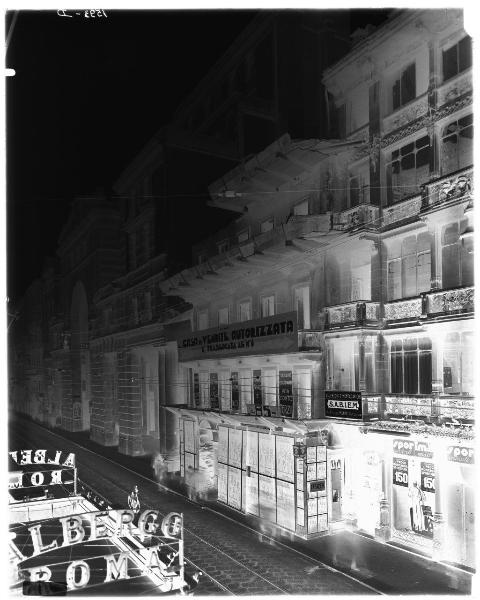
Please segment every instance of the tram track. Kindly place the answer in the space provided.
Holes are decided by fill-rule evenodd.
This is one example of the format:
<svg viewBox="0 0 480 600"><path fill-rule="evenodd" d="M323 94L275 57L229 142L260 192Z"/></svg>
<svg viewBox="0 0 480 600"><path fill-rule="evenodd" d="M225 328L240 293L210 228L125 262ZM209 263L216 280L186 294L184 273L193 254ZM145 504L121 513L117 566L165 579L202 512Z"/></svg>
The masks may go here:
<svg viewBox="0 0 480 600"><path fill-rule="evenodd" d="M189 542L199 544L204 547L207 555L216 557L220 564L225 565L225 561L231 562L235 569L241 569L259 582L262 594L273 594L289 595L295 592L285 589L251 567L229 555L226 551L210 542L193 530L192 526L184 527L185 545L188 552ZM364 582L317 559L266 534L262 534L262 538L276 547L301 557L306 564L305 572L317 569L323 569L353 582L371 593L385 595L383 592ZM205 510L219 517L232 522L255 535L260 535L257 530L226 515L209 507L202 507L179 492L168 487L151 478L136 472L126 466L107 457L101 456L101 459L127 472L152 484L166 493L181 498L183 502L190 504L199 512ZM120 497L126 497L131 490L125 486L120 485L114 475L108 476L95 469L95 476L106 490L116 489ZM230 595L238 595L226 585L222 583L204 567L198 559L194 562L186 556L185 561L195 569L199 571L224 593ZM78 448L82 451L98 457L97 453L75 441L68 440L69 444ZM64 440L68 439L35 422L35 426L49 435ZM14 435L25 443L27 447L31 444L30 440L16 430ZM100 490L95 490L90 484L86 482L92 490L112 501L112 497ZM142 501L142 507L158 510L156 506L149 506ZM159 511L160 515L164 516L168 513L163 514Z"/></svg>

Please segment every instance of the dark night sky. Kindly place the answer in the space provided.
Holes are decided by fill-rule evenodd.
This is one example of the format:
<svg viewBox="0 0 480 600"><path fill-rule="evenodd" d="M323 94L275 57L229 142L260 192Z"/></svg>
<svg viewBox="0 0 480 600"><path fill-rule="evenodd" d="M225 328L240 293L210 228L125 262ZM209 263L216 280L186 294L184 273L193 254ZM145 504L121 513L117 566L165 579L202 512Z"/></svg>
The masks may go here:
<svg viewBox="0 0 480 600"><path fill-rule="evenodd" d="M178 105L257 13L250 11L109 11L107 18L59 17L55 11L19 11L7 53L6 66L15 69L16 76L6 78L7 110L7 188L8 294L11 299L18 298L32 279L40 273L46 255L54 255L60 230L67 216L71 198L78 193L91 193L99 186L110 187L122 170L156 131L170 120ZM352 30L369 22L378 23L385 17L385 11L353 11ZM6 21L7 34L12 23L14 13L9 12Z"/></svg>

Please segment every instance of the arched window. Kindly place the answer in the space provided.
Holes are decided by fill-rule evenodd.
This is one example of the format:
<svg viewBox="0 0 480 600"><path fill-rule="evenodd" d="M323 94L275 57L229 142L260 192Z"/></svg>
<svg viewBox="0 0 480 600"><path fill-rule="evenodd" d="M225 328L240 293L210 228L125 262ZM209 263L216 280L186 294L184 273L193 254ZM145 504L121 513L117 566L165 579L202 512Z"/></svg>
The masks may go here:
<svg viewBox="0 0 480 600"><path fill-rule="evenodd" d="M469 166L473 164L473 114L468 115L450 123L445 127L442 133L441 164L442 174L447 174Z"/></svg>

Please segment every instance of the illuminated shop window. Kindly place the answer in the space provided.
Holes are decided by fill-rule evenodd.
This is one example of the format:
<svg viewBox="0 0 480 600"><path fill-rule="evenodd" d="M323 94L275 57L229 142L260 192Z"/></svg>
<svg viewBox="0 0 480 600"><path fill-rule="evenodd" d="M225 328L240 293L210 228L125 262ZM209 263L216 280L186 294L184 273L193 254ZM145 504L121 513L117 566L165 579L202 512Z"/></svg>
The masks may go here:
<svg viewBox="0 0 480 600"><path fill-rule="evenodd" d="M427 135L392 152L390 160L387 164L387 196L388 204L390 205L400 201L407 197L420 193L420 186L427 181L429 174L430 141Z"/></svg>
<svg viewBox="0 0 480 600"><path fill-rule="evenodd" d="M223 325L227 325L229 322L229 309L228 307L224 307L218 310L218 324L219 326Z"/></svg>
<svg viewBox="0 0 480 600"><path fill-rule="evenodd" d="M461 235L468 227L468 220L464 220L459 223L453 223L443 228L442 233L442 287L445 289L462 286L472 286L474 278L473 249L473 236L469 236L465 237Z"/></svg>
<svg viewBox="0 0 480 600"><path fill-rule="evenodd" d="M199 311L197 315L197 324L198 330L203 330L208 328L208 310L202 310L204 311Z"/></svg>
<svg viewBox="0 0 480 600"><path fill-rule="evenodd" d="M261 298L261 316L264 317L273 316L275 313L275 299L274 294L270 296L265 296Z"/></svg>
<svg viewBox="0 0 480 600"><path fill-rule="evenodd" d="M422 292L429 291L431 286L431 235L425 232L417 236L413 235L398 241L389 249L387 269L388 293L388 299L393 300L415 296Z"/></svg>
<svg viewBox="0 0 480 600"><path fill-rule="evenodd" d="M474 360L473 332L460 333L456 332L452 332L447 335L444 341L443 348L443 390L445 394L473 394L474 388Z"/></svg>
<svg viewBox="0 0 480 600"><path fill-rule="evenodd" d="M443 175L448 174L469 166L473 164L473 113L462 118L451 122L444 128L442 133L441 160L441 171Z"/></svg>
<svg viewBox="0 0 480 600"><path fill-rule="evenodd" d="M294 293L294 306L297 313L298 327L302 329L310 329L310 290L309 286L305 286L296 289Z"/></svg>
<svg viewBox="0 0 480 600"><path fill-rule="evenodd" d="M453 46L443 51L443 77L445 81L451 78L472 66L472 40L470 36L466 36Z"/></svg>
<svg viewBox="0 0 480 600"><path fill-rule="evenodd" d="M249 320L252 318L252 311L251 300L246 300L238 303L238 320L241 322Z"/></svg>
<svg viewBox="0 0 480 600"><path fill-rule="evenodd" d="M432 347L431 340L427 338L405 338L405 339L392 340L390 352L390 384L392 393L419 394L430 394L432 391Z"/></svg>

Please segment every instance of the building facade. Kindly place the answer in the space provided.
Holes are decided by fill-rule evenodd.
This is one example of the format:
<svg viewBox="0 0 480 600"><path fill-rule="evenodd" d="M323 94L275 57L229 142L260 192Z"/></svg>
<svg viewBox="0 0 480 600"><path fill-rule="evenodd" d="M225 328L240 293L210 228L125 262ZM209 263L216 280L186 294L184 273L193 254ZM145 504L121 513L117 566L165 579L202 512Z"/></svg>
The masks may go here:
<svg viewBox="0 0 480 600"><path fill-rule="evenodd" d="M191 333L178 338L179 360L188 370L185 382L187 409L172 409L179 417L181 474L204 473L199 485L213 488L219 500L236 509L271 520L287 530L308 537L347 526L468 567L474 567L474 410L473 191L471 41L463 29L461 11L401 11L325 72L323 80L333 99L341 140L292 142L286 135L209 187L213 204L237 211L238 220L195 248L194 266L165 281L164 287L178 289L193 306Z"/></svg>

